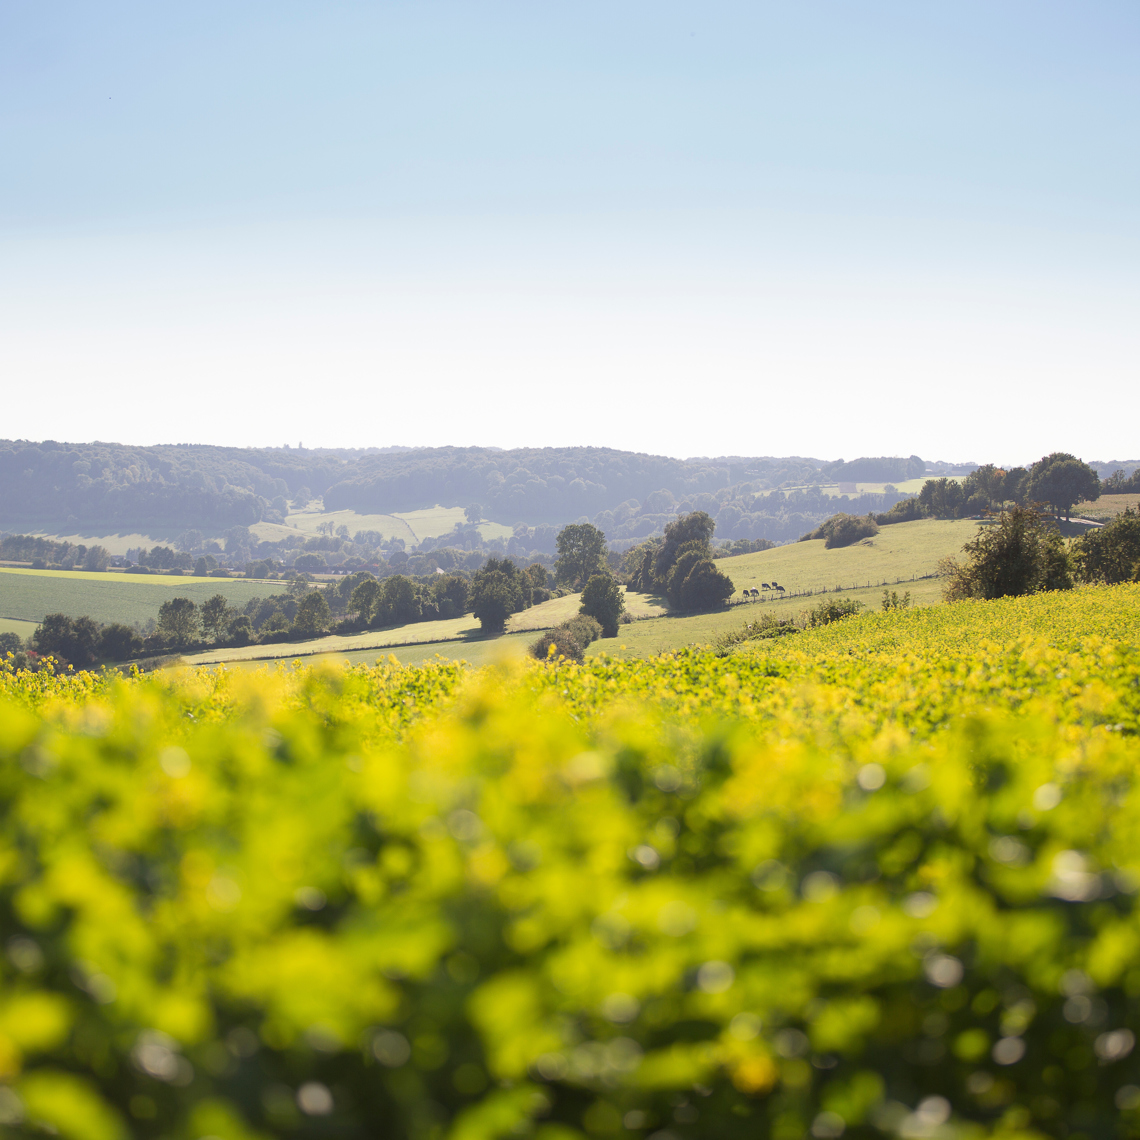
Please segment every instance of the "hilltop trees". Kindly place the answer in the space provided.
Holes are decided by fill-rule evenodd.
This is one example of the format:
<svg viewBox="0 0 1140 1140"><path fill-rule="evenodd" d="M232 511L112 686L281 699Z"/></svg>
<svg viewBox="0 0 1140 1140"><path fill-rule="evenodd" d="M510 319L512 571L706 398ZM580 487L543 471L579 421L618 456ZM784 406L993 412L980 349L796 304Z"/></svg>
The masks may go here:
<svg viewBox="0 0 1140 1140"><path fill-rule="evenodd" d="M200 620L197 606L190 598L176 597L163 603L159 610L158 625L159 631L170 639L173 644L179 646L187 645L198 637Z"/></svg>

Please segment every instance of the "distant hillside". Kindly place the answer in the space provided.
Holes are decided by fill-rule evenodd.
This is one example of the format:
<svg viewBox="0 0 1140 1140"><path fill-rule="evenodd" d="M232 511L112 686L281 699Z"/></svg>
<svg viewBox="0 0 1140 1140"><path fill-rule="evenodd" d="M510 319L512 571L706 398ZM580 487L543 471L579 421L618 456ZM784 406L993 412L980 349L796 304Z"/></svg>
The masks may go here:
<svg viewBox="0 0 1140 1140"><path fill-rule="evenodd" d="M296 501L322 497L325 509L372 514L410 511L435 506L479 507L480 517L510 526L555 526L584 517L598 523L614 541L632 541L657 532L679 511L703 509L718 519L718 538L796 539L839 505L817 485L839 482L897 483L922 474L927 467L919 457L828 461L801 457L728 457L686 460L594 447L501 449L473 447L356 449L228 448L181 444L141 447L104 443L0 441L0 529L56 528L63 532L102 527L110 531L193 528L211 533L285 519ZM886 510L902 494L874 492L848 496L846 511Z"/></svg>

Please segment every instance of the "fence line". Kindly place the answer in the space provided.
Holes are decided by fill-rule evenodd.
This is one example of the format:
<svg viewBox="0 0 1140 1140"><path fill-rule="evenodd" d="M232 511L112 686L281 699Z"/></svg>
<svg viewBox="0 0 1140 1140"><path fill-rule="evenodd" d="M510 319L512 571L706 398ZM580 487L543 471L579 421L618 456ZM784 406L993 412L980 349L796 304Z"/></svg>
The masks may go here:
<svg viewBox="0 0 1140 1140"><path fill-rule="evenodd" d="M784 601L795 598L806 598L829 593L839 593L856 590L883 587L938 578L939 574L928 574L926 575L913 575L908 579L897 578L893 581L883 580L876 583L868 581L863 584L840 585L795 591L775 592L764 593L758 598L743 598L735 596L727 602L729 606L737 606L771 602Z"/></svg>

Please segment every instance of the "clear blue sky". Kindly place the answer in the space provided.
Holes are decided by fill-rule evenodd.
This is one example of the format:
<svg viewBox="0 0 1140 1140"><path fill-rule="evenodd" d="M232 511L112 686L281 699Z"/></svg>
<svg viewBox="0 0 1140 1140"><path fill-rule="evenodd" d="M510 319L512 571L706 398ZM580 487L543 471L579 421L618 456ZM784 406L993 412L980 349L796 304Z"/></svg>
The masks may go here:
<svg viewBox="0 0 1140 1140"><path fill-rule="evenodd" d="M1140 354L1140 5L1129 2L595 3L76 3L6 0L0 5L0 368L6 393L1 435L34 438L321 444L598 444L675 454L921 454L928 457L1025 462L1058 447L1098 459L1140 457L1135 421Z"/></svg>

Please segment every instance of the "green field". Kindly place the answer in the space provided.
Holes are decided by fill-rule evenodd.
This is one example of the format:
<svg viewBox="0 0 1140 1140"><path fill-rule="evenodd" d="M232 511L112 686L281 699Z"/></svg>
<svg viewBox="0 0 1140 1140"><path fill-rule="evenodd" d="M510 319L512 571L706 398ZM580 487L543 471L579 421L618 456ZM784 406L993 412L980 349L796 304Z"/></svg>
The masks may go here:
<svg viewBox="0 0 1140 1140"><path fill-rule="evenodd" d="M324 512L318 509L308 509L292 512L283 524L263 522L250 527L251 532L262 541L279 541L300 532L309 537L316 537L324 525L331 522L335 528L347 526L350 536L359 531L375 531L387 538L401 538L410 548L426 538L435 538L451 532L457 524L465 521L464 508L435 506L424 510L386 514L357 513L351 510ZM483 522L478 525L484 539L509 538L513 533L511 528L502 524Z"/></svg>
<svg viewBox="0 0 1140 1140"><path fill-rule="evenodd" d="M17 619L5 618L0 618L0 632L13 632L19 635L23 639L30 637L37 627L36 622Z"/></svg>
<svg viewBox="0 0 1140 1140"><path fill-rule="evenodd" d="M131 623L156 618L163 602L175 597L187 597L199 604L218 593L225 595L231 605L241 608L249 600L283 590L285 583L276 581L233 579L207 579L158 575L134 575L72 571L39 571L23 569L0 568L0 617L38 623L47 613L59 612L72 617L89 616L98 621Z"/></svg>
<svg viewBox="0 0 1140 1140"><path fill-rule="evenodd" d="M1124 494L1120 495L1103 495L1096 501L1077 504L1072 510L1073 517L1081 517L1098 521L1109 521L1127 509L1140 510L1140 494Z"/></svg>

